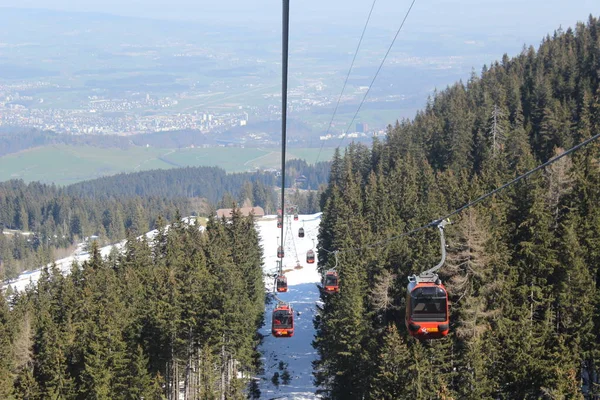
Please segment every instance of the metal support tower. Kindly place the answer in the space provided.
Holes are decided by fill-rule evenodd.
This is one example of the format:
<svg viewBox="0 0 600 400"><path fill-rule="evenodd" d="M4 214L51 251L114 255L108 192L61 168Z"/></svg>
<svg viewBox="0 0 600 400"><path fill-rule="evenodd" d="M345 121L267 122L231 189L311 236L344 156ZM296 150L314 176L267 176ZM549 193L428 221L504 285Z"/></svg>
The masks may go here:
<svg viewBox="0 0 600 400"><path fill-rule="evenodd" d="M285 235L284 233L285 238L284 240L285 244L284 248L287 256L296 260L296 265L300 267L300 261L299 261L294 237L294 233L292 229L292 216L288 214L285 217Z"/></svg>

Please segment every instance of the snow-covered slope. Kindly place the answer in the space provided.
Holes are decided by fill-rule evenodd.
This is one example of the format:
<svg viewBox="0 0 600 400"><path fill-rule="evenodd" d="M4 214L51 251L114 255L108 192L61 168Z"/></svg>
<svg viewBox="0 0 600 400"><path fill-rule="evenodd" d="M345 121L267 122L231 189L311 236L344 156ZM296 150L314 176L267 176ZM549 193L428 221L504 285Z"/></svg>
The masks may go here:
<svg viewBox="0 0 600 400"><path fill-rule="evenodd" d="M264 372L259 385L262 399L312 400L320 398L314 394L316 389L313 383L312 370L312 361L316 359L316 353L311 344L314 337L313 319L316 311L315 303L320 299L317 284L320 280L316 262L312 264L306 264L306 252L316 244L321 214L300 215L298 221L292 221L291 232L294 236L294 240L297 253L297 259L293 256L293 250L287 246L285 250L286 256L283 260L283 265L288 281L289 291L278 296L283 301L291 303L295 313L295 332L292 338L274 338L271 334L271 313L276 303L267 304L266 309L266 322L261 332L265 337L260 349L263 356ZM276 216L267 216L256 222L264 251L264 272L272 276L276 270L277 237L281 234L276 225ZM8 283L13 289L21 291L31 284L35 284L40 276L41 270L23 272L17 279ZM75 255L55 261L59 269L65 274L69 273L73 262L81 263L90 258L89 254L80 251ZM280 361L284 362L291 377L291 382L287 386L280 382L278 386L273 384L271 380L275 372L284 373L279 368ZM117 244L100 248L102 256L107 257L114 246L120 251L125 244L125 240ZM272 290L274 280L266 277L265 282L266 287ZM305 238L299 238L297 232L301 226L305 229ZM145 235L151 241L158 231L151 231ZM302 269L295 269L298 260Z"/></svg>
<svg viewBox="0 0 600 400"><path fill-rule="evenodd" d="M312 370L312 361L316 359L316 353L311 344L314 337L313 319L316 311L315 303L319 300L319 293L316 284L321 280L316 264L306 264L306 252L316 244L321 214L314 215L300 215L298 221L292 221L291 233L293 234L301 269L294 269L297 263L292 250L286 245L283 263L283 270L292 270L286 273L289 291L278 295L281 300L290 303L295 311L294 320L294 336L290 338L274 338L271 334L271 313L276 304L272 303L266 306L266 322L261 332L265 337L260 349L263 356L264 370L259 386L261 393L261 399L311 400L320 398L314 394L316 389L313 383ZM276 216L271 216L257 222L264 250L265 272L272 276L276 269L277 238L281 232L276 226ZM287 365L287 370L291 376L291 382L287 385L282 384L281 379L279 385L273 385L272 378L277 371L280 375L284 372L279 368L281 360ZM299 227L304 227L306 237L298 238ZM265 282L268 288L272 288L274 280L267 278Z"/></svg>
<svg viewBox="0 0 600 400"><path fill-rule="evenodd" d="M41 273L41 269L37 269L32 271L26 271L22 273L15 279L8 282L6 286L10 286L17 291L23 291L27 286L36 284L40 277ZM90 254L87 252L77 251L74 255L61 259L55 261L58 268L64 275L70 273L73 262L76 262L80 264L90 258ZM100 248L101 255L105 258L109 255L114 246L118 250L122 249L126 241L122 241L122 242Z"/></svg>
<svg viewBox="0 0 600 400"><path fill-rule="evenodd" d="M30 271L26 271L22 273L15 279L8 282L1 289L5 289L10 285L14 291L23 291L27 286L31 284L35 285L41 274L41 269L37 269ZM55 261L58 268L65 275L70 273L73 262L80 264L90 258L90 253L82 251L83 242L78 248L74 255L61 259ZM119 251L123 249L126 243L126 239L118 243L100 248L100 252L103 258L107 258L114 247ZM157 230L153 230L145 234L148 241L152 241L158 232ZM195 223L195 217L186 217L181 219L182 222L190 224ZM205 229L201 225L200 230ZM169 226L165 227L168 231ZM141 238L142 236L137 237Z"/></svg>

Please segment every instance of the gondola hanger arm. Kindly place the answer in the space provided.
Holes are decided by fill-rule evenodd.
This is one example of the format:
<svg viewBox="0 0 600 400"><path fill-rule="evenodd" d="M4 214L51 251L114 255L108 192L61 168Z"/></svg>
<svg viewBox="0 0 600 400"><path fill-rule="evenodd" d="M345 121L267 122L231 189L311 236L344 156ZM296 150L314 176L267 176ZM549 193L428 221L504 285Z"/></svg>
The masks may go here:
<svg viewBox="0 0 600 400"><path fill-rule="evenodd" d="M430 225L436 226L439 230L440 234L441 254L441 261L435 266L423 272L422 271L422 275L432 275L444 265L446 258L446 245L444 231L445 226L451 223L449 219L442 220L435 221Z"/></svg>

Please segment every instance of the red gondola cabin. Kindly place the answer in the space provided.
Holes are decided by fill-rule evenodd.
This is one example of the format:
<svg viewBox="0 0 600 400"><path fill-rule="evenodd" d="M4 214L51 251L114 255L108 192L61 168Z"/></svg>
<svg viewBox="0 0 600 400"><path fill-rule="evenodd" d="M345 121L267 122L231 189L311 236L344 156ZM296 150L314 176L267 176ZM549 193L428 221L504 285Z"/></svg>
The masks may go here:
<svg viewBox="0 0 600 400"><path fill-rule="evenodd" d="M282 337L292 337L294 333L294 329L293 312L291 305L281 302L280 302L274 310L272 316L272 332L273 336L281 338Z"/></svg>
<svg viewBox="0 0 600 400"><path fill-rule="evenodd" d="M284 250L282 246L279 246L277 250L277 257L280 258L284 258Z"/></svg>
<svg viewBox="0 0 600 400"><path fill-rule="evenodd" d="M295 213L293 219L295 220L293 221L298 221L299 217L297 213Z"/></svg>
<svg viewBox="0 0 600 400"><path fill-rule="evenodd" d="M324 282L323 286L325 291L328 293L335 293L339 292L339 279L338 275L336 271L327 271L325 276L324 278Z"/></svg>
<svg viewBox="0 0 600 400"><path fill-rule="evenodd" d="M447 336L449 329L448 295L446 290L435 273L433 276L410 276L407 290L406 313L405 323L410 335L422 339L435 339Z"/></svg>
<svg viewBox="0 0 600 400"><path fill-rule="evenodd" d="M285 275L278 275L276 279L276 291L279 292L287 292L288 290L287 277L286 279Z"/></svg>
<svg viewBox="0 0 600 400"><path fill-rule="evenodd" d="M306 262L310 264L313 264L315 261L315 254L313 250L311 249L310 251L309 249L306 255Z"/></svg>

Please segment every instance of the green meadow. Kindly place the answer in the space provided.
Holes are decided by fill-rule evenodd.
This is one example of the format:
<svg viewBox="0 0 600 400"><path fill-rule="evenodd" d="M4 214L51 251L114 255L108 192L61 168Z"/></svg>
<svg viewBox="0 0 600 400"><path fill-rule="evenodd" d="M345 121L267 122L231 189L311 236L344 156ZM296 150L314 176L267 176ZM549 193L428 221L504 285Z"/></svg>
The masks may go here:
<svg viewBox="0 0 600 400"><path fill-rule="evenodd" d="M281 160L281 153L275 149L255 148L226 148L222 147L210 148L178 149L132 147L124 150L115 148L102 148L87 146L53 145L30 149L0 157L0 180L21 179L27 182L36 181L66 185L77 182L120 173L156 169L164 169L191 166L218 166L229 172L240 172L279 167ZM319 148L292 148L287 150L286 159L303 159L310 163L314 163L319 153ZM326 161L331 159L334 149L323 148L317 161Z"/></svg>

